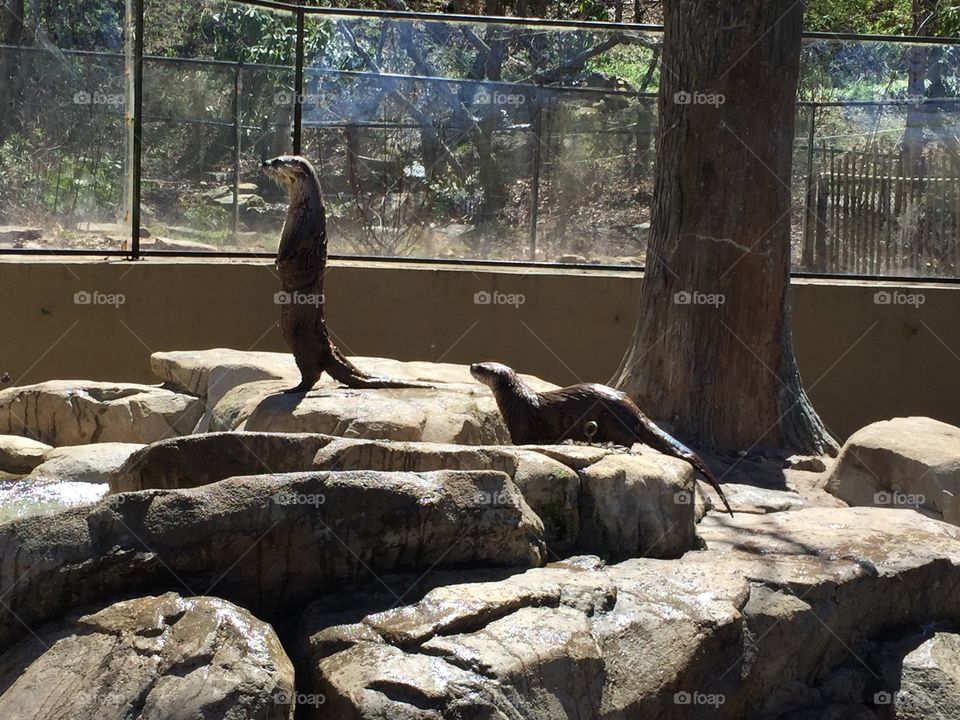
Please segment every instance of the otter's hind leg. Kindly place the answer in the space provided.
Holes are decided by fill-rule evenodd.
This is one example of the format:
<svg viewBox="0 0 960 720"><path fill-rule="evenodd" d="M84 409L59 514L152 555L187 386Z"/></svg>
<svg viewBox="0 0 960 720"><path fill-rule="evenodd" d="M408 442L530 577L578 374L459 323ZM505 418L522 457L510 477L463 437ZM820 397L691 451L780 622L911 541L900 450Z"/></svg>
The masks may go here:
<svg viewBox="0 0 960 720"><path fill-rule="evenodd" d="M321 320L318 324L315 310L309 306L295 306L285 305L281 312L281 328L285 339L292 350L296 364L301 374L301 381L297 386L287 389L283 393L307 393L321 377L326 359L329 343Z"/></svg>

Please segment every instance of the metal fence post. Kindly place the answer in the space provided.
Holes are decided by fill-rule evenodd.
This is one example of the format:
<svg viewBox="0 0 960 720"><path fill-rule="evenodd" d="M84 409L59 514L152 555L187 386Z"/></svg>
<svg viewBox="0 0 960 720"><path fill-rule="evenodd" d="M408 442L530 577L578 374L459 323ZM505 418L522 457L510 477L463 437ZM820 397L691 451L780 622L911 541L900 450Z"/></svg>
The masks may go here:
<svg viewBox="0 0 960 720"><path fill-rule="evenodd" d="M534 95L534 102L536 106L532 119L532 127L534 139L534 147L531 186L531 203L529 227L529 258L532 262L536 260L537 245L540 183L542 131L542 106L539 98Z"/></svg>
<svg viewBox="0 0 960 720"><path fill-rule="evenodd" d="M141 181L142 169L143 88L144 24L144 0L133 0L135 16L134 59L133 76L133 140L132 163L131 228L131 260L140 260Z"/></svg>
<svg viewBox="0 0 960 720"><path fill-rule="evenodd" d="M296 46L295 73L295 95L293 141L293 151L296 156L302 154L302 117L304 85L304 67L305 61L304 38L305 12L301 6L297 11Z"/></svg>
<svg viewBox="0 0 960 720"><path fill-rule="evenodd" d="M807 154L807 171L804 208L804 215L802 233L802 254L801 263L806 270L814 265L814 232L815 212L812 206L814 202L813 192L814 154L815 129L817 108L816 104L810 104L810 116L807 141L808 141Z"/></svg>
<svg viewBox="0 0 960 720"><path fill-rule="evenodd" d="M240 173L242 132L240 97L242 89L242 79L243 65L242 61L237 63L235 74L233 106L234 124L234 161L233 184L232 221L232 230L234 246L238 244L239 220L239 195Z"/></svg>

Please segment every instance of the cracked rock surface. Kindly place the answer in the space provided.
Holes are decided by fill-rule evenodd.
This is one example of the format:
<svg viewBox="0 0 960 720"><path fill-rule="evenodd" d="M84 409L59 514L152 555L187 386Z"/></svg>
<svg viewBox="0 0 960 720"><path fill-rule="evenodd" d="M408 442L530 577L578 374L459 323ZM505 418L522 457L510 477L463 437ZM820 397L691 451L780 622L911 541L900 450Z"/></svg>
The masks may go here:
<svg viewBox="0 0 960 720"><path fill-rule="evenodd" d="M58 618L73 607L123 593L131 594L164 584L189 587L198 592L215 592L267 619L281 618L317 595L367 580L371 574L454 565L537 566L545 554L542 525L506 473L491 471L447 471L420 473L357 471L232 478L203 488L119 494L94 505L0 524L0 648L27 633L26 626Z"/></svg>
<svg viewBox="0 0 960 720"><path fill-rule="evenodd" d="M587 558L531 570L503 579L472 583L469 575L446 575L417 602L392 609L376 607L367 616L348 617L328 598L304 612L302 631L311 687L327 697L323 718L425 720L483 717L523 720L669 718L773 718L796 707L818 706L831 698L820 682L836 667L868 655L879 638L905 624L960 622L960 531L910 511L816 508L764 515L708 516L701 528L709 549L688 553L678 560L631 559L608 567ZM864 685L855 699L858 711L868 712L874 696L882 687Z"/></svg>
<svg viewBox="0 0 960 720"><path fill-rule="evenodd" d="M205 405L197 397L150 385L85 381L49 381L33 385L10 388L0 391L0 433L29 437L53 446L74 445L103 442L148 443L168 437L192 433L203 415Z"/></svg>
<svg viewBox="0 0 960 720"><path fill-rule="evenodd" d="M13 435L0 435L0 471L16 475L22 475L30 472L38 465L42 463L47 452L53 449L50 445L25 437Z"/></svg>
<svg viewBox="0 0 960 720"><path fill-rule="evenodd" d="M317 452L334 438L322 435L266 433L204 433L159 441L141 449L129 456L121 467L109 477L110 492L114 493L152 489L181 489L201 486L236 476L304 471L312 468L312 461Z"/></svg>
<svg viewBox="0 0 960 720"><path fill-rule="evenodd" d="M827 483L828 491L851 505L913 508L955 525L960 525L960 428L926 417L907 417L873 423L853 434L844 445Z"/></svg>
<svg viewBox="0 0 960 720"><path fill-rule="evenodd" d="M173 718L217 718L225 720L288 720L293 717L294 670L273 629L241 608L218 598L200 596L185 598L174 592L118 602L93 612L77 614L43 628L0 656L0 717L21 720L96 718L100 720L169 720Z"/></svg>
<svg viewBox="0 0 960 720"><path fill-rule="evenodd" d="M154 488L186 488L206 485L231 476L302 471L384 471L494 470L507 473L542 522L552 558L559 558L574 552L592 552L611 560L634 556L673 557L697 546L694 524L694 506L687 501L695 479L691 465L645 448L642 453L574 445L560 446L483 446L338 438L324 435L253 432L219 432L161 441L134 453L120 470L109 479L112 493Z"/></svg>

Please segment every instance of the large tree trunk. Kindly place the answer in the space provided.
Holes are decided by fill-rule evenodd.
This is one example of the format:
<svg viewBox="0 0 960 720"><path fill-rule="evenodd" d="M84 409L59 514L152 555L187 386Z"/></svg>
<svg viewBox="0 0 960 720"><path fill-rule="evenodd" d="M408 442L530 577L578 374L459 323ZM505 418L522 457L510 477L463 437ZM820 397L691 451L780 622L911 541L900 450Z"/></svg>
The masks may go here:
<svg viewBox="0 0 960 720"><path fill-rule="evenodd" d="M672 0L665 3L664 63L659 97L660 133L650 245L640 300L640 317L632 343L614 380L652 417L670 422L678 436L695 445L725 452L772 446L794 452L819 453L837 448L803 392L791 345L788 296L790 257L790 186L795 102L804 4L786 0L747 0L735 3Z"/></svg>

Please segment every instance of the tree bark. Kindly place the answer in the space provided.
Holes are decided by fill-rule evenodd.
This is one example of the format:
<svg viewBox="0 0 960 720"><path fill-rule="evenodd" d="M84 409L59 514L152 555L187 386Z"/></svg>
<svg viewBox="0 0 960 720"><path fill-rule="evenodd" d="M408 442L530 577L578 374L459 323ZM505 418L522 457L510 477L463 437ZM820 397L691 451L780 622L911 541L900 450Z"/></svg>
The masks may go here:
<svg viewBox="0 0 960 720"><path fill-rule="evenodd" d="M671 422L677 436L694 445L724 452L769 448L806 453L835 452L836 445L811 406L801 384L792 349L789 320L791 161L804 3L791 0L748 0L736 3L673 0L665 3L664 57L659 96L659 142L650 243L640 297L640 318L630 347L613 381L653 417Z"/></svg>

